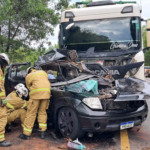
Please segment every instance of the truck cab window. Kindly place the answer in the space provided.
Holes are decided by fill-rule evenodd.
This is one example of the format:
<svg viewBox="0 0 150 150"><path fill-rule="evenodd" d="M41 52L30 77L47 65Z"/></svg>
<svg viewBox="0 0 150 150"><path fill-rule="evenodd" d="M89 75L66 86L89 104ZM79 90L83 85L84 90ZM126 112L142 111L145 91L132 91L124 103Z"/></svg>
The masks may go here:
<svg viewBox="0 0 150 150"><path fill-rule="evenodd" d="M141 42L140 23L140 19L137 17L127 17L123 18L119 18L107 19L96 20L80 21L74 22L74 27L73 25L70 29L66 30L66 26L70 23L69 22L65 23L62 23L61 32L62 36L62 46L65 45L69 49L75 49L78 51L86 51L91 47L95 47L95 52L113 51L126 50L138 50L141 46Z"/></svg>

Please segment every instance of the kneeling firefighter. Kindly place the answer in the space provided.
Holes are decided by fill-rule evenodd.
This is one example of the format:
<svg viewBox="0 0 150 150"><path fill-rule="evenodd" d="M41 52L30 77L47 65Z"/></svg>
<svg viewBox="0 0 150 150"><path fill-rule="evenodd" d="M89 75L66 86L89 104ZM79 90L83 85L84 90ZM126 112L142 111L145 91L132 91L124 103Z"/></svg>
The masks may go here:
<svg viewBox="0 0 150 150"><path fill-rule="evenodd" d="M49 105L50 99L50 83L48 79L48 76L46 72L42 70L37 70L37 69L33 67L29 67L27 70L27 75L25 79L27 87L29 90L30 91L29 96L29 100L27 108L26 118L25 118L23 126L23 134L20 135L20 138L23 139L27 140L30 138L34 124L36 117L37 111L38 113L38 119L40 135L43 140L45 137L45 132L47 128L47 115L46 108L47 110Z"/></svg>
<svg viewBox="0 0 150 150"><path fill-rule="evenodd" d="M24 99L27 98L28 94L28 92L27 88L24 86L25 85L20 83L15 86L15 91L11 92L6 98L7 102L6 108L7 106L7 118L8 116L7 124L9 124L19 118L20 119L22 124L23 124L26 114L26 110L25 109L27 105L27 101Z"/></svg>
<svg viewBox="0 0 150 150"><path fill-rule="evenodd" d="M8 56L4 53L0 53L0 147L6 147L11 145L11 143L6 141L5 138L5 127L7 123L7 113L6 106L7 102L5 98L6 97L4 85L4 77L3 73L6 66L9 65L9 60Z"/></svg>

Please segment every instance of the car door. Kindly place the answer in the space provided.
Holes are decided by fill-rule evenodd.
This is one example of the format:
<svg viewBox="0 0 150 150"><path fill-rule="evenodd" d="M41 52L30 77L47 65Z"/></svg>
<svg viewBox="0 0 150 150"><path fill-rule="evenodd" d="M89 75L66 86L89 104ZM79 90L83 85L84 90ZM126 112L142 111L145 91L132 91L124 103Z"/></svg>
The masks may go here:
<svg viewBox="0 0 150 150"><path fill-rule="evenodd" d="M25 84L25 80L26 72L27 68L31 66L31 63L30 62L27 62L23 63L15 63L10 65L7 70L5 78L5 83L6 95L7 95L12 91L14 90L14 86L19 83L21 83Z"/></svg>

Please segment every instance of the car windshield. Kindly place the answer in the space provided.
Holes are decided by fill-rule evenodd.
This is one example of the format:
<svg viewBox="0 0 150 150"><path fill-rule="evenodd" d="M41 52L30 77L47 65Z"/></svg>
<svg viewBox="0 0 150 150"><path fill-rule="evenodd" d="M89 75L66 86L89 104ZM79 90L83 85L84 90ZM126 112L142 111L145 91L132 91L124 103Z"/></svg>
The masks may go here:
<svg viewBox="0 0 150 150"><path fill-rule="evenodd" d="M62 47L67 47L67 49L74 49L78 51L85 51L89 49L90 47L94 47L96 52L107 51L129 50L139 50L141 46L141 42L140 34L141 36L140 29L140 19L137 17L132 17L130 18L121 18L97 20L93 20L76 22L68 29L66 27L70 24L69 22L61 24L60 41Z"/></svg>

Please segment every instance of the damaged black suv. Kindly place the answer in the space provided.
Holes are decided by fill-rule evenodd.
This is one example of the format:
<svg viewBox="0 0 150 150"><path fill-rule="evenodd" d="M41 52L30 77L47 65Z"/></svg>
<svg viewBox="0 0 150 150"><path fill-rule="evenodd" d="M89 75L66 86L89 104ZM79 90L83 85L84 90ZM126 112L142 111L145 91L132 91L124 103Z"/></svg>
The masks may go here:
<svg viewBox="0 0 150 150"><path fill-rule="evenodd" d="M34 65L41 68L47 72L49 79L51 83L51 91L50 106L48 110L48 120L52 122L56 130L60 132L63 137L69 137L73 139L82 136L84 132L92 133L96 132L115 131L133 127L136 126L141 125L143 121L147 118L148 111L148 107L146 102L148 95L147 90L145 90L149 84L139 79L128 77L129 78L124 78L127 72L135 68L139 68L144 62L135 63L122 66L117 66L105 67L97 63L87 63L83 61L76 61L76 56L71 53L64 53L54 50L40 57ZM7 94L12 91L14 86L19 83L25 83L26 70L30 65L30 63L11 64L7 70L5 85Z"/></svg>

